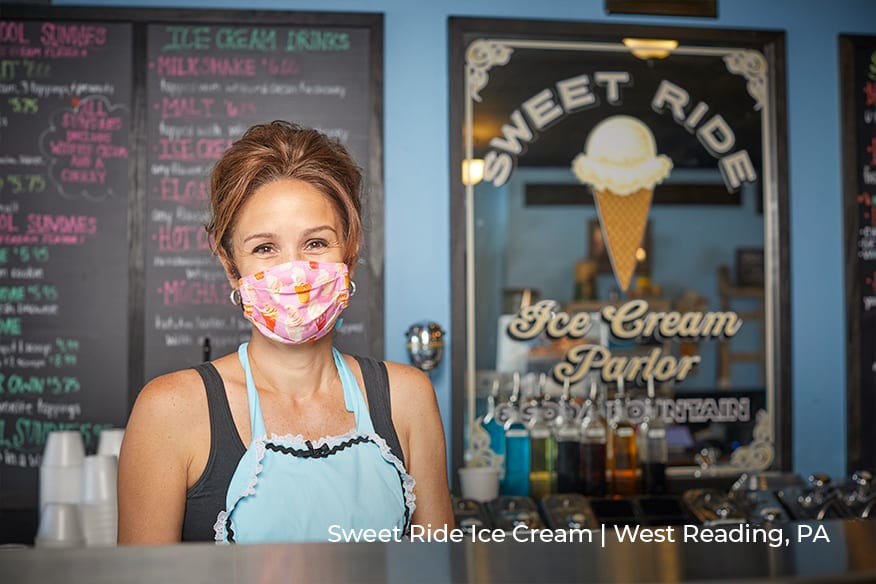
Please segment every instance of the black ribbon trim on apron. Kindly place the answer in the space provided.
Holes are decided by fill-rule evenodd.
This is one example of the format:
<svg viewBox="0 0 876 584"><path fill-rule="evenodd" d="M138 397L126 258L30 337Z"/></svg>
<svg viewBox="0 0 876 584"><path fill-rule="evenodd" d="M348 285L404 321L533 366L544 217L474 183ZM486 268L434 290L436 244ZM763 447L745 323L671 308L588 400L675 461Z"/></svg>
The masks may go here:
<svg viewBox="0 0 876 584"><path fill-rule="evenodd" d="M314 448L310 440L304 441L309 450L298 450L269 442L264 445L266 449L300 458L324 458L357 444L370 442L380 447L374 440L366 436L359 436L338 444L330 449L326 443L318 448ZM230 515L226 518L226 534L228 542L232 544L236 543ZM408 533L411 521L410 511L405 498L404 505L404 534ZM403 473L392 463L393 469L397 472L400 482L403 498L405 493Z"/></svg>
<svg viewBox="0 0 876 584"><path fill-rule="evenodd" d="M268 442L264 445L266 449L300 458L325 458L352 446L358 444L366 442L372 442L372 440L366 436L359 436L338 444L330 448L326 443L318 448L314 448L310 440L305 441L308 450L299 450Z"/></svg>

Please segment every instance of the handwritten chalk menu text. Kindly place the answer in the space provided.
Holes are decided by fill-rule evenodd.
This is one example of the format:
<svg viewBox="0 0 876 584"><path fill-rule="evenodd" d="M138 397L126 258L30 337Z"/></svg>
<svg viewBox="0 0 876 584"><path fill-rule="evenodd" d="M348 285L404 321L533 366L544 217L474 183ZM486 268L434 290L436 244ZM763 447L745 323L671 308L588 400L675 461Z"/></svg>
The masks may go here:
<svg viewBox="0 0 876 584"><path fill-rule="evenodd" d="M876 37L846 37L854 40L843 47L846 63L846 92L844 170L846 185L846 223L849 233L853 235L854 248L848 247L847 282L850 296L848 305L850 338L849 351L850 408L849 417L850 438L849 443L850 468L864 468L876 464L876 361Z"/></svg>
<svg viewBox="0 0 876 584"><path fill-rule="evenodd" d="M250 335L251 326L229 299L231 287L217 259L211 256L205 226L209 219L209 175L212 167L234 140L254 123L282 119L317 128L343 142L363 167L369 159L370 81L369 30L310 27L154 24L147 28L147 124L145 312L145 379L199 363L207 339L214 358L232 351ZM343 349L369 354L366 321L368 310L369 270L355 272L362 298L354 298L336 338Z"/></svg>
<svg viewBox="0 0 876 584"><path fill-rule="evenodd" d="M0 20L0 490L24 489L36 497L37 468L48 432L55 430L80 430L88 450L93 451L101 429L125 424L128 401L128 244L127 227L130 153L128 144L131 119L131 26L123 23L106 23Z"/></svg>

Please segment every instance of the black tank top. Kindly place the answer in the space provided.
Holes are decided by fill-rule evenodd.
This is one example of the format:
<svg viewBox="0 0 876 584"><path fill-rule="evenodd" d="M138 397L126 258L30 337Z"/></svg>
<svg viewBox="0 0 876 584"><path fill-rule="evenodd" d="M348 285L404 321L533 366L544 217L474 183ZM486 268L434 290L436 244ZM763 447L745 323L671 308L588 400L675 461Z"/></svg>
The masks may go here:
<svg viewBox="0 0 876 584"><path fill-rule="evenodd" d="M239 462L246 450L236 429L228 402L223 380L214 366L210 362L194 367L203 380L206 392L210 422L211 441L209 455L203 474L187 492L182 535L182 541L214 541L214 524L220 511L225 508L226 496L229 484ZM370 415L375 432L385 440L392 453L404 464L404 458L398 437L391 418L391 408L388 375L385 364L370 358L355 356L362 372Z"/></svg>

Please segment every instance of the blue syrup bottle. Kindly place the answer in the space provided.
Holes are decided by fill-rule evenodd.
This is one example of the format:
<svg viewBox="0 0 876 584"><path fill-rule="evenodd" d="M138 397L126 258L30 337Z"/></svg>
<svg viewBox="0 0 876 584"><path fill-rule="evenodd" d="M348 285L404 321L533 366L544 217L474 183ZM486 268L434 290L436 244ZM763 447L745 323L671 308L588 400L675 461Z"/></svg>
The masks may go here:
<svg viewBox="0 0 876 584"><path fill-rule="evenodd" d="M516 371L513 375L513 388L510 402L511 406L509 417L504 426L505 444L505 477L502 494L512 496L529 496L530 490L530 435L529 430L522 420L520 412L520 376Z"/></svg>

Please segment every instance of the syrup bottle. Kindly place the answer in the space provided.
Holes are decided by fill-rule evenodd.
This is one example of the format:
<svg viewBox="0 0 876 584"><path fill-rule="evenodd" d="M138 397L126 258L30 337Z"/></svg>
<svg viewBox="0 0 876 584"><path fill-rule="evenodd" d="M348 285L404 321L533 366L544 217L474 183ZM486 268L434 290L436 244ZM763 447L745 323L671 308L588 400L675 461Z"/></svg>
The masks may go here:
<svg viewBox="0 0 876 584"><path fill-rule="evenodd" d="M638 460L636 432L635 428L627 417L627 400L624 390L623 378L619 377L617 383L617 391L615 395L614 410L608 435L607 465L611 475L611 491L613 495L623 497L635 495L637 491L637 482Z"/></svg>
<svg viewBox="0 0 876 584"><path fill-rule="evenodd" d="M666 466L668 459L668 451L666 437L666 425L657 407L653 376L647 380L647 395L645 407L645 416L638 429L639 451L641 462L643 492L649 494L661 494L666 492Z"/></svg>
<svg viewBox="0 0 876 584"><path fill-rule="evenodd" d="M580 434L580 461L581 493L588 496L602 496L606 495L607 426L603 411L603 401L599 394L599 388L595 375L591 375L590 394L584 405L584 416L581 423Z"/></svg>
<svg viewBox="0 0 876 584"><path fill-rule="evenodd" d="M557 443L550 425L545 418L545 388L547 380L546 373L539 374L538 393L535 397L535 405L532 410L532 416L529 421L530 453L530 470L529 474L530 490L530 496L537 500L556 492L556 469Z"/></svg>
<svg viewBox="0 0 876 584"><path fill-rule="evenodd" d="M505 447L505 479L503 485L503 494L511 496L529 496L530 454L530 436L528 428L522 421L520 409L520 377L518 372L514 372L513 376L510 415L504 425Z"/></svg>
<svg viewBox="0 0 876 584"><path fill-rule="evenodd" d="M576 493L581 492L581 470L580 459L581 455L580 434L581 429L576 419L575 410L571 402L570 380L566 378L564 382L562 395L560 401L559 413L554 426L557 444L557 461L556 465L557 477L557 493Z"/></svg>

